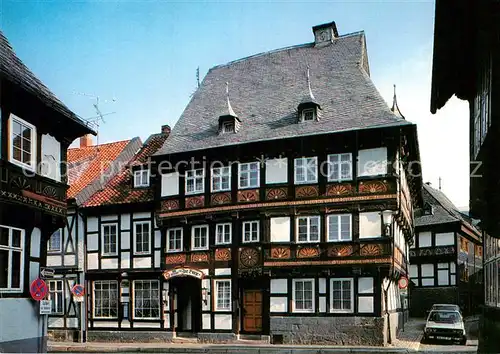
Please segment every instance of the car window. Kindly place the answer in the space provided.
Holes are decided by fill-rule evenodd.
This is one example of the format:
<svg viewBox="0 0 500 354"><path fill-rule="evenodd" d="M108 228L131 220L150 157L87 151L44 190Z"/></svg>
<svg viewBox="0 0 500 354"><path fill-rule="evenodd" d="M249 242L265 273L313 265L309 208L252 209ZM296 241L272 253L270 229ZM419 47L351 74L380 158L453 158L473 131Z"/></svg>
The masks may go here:
<svg viewBox="0 0 500 354"><path fill-rule="evenodd" d="M449 305L436 305L432 307L434 308L432 309L439 310L457 310L457 306Z"/></svg>
<svg viewBox="0 0 500 354"><path fill-rule="evenodd" d="M442 323L456 323L461 321L461 319L459 313L454 311L453 312L449 311L434 311L430 313L428 320L433 322Z"/></svg>

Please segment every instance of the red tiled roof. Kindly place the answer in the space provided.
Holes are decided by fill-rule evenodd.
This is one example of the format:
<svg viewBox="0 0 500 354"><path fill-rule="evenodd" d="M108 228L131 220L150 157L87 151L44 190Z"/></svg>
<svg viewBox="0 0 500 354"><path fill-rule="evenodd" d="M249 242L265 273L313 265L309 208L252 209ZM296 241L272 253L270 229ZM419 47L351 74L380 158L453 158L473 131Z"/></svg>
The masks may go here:
<svg viewBox="0 0 500 354"><path fill-rule="evenodd" d="M147 188L133 188L132 171L131 166L141 165L147 163L150 157L160 149L168 136L167 134L154 134L149 137L141 148L125 167L115 177L110 180L102 190L95 193L88 201L84 203L84 207L90 207L104 205L145 202L154 200L153 190L151 187Z"/></svg>
<svg viewBox="0 0 500 354"><path fill-rule="evenodd" d="M70 186L67 193L67 198L74 198L88 185L97 179L113 162L124 149L131 140L120 141L81 148L74 148L68 149L68 154L67 158L68 164L68 182Z"/></svg>

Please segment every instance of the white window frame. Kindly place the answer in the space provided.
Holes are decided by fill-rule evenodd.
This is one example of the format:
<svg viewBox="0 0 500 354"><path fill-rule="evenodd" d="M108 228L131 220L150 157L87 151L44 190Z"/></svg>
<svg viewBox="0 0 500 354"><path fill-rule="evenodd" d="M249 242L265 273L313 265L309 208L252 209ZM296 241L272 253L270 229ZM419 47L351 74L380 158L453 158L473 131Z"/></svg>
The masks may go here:
<svg viewBox="0 0 500 354"><path fill-rule="evenodd" d="M303 216L297 217L295 222L296 224L296 242L299 243L317 243L321 242L321 217L316 215L311 215L313 216ZM307 221L307 240L303 241L299 239L299 224L301 219L306 219ZM318 221L318 236L317 240L311 240L311 220L313 219L317 219Z"/></svg>
<svg viewBox="0 0 500 354"><path fill-rule="evenodd" d="M250 243L259 242L260 238L260 221L258 220L253 220L251 221L244 221L242 224L242 243ZM256 239L252 239L253 233L253 228L256 227ZM246 239L247 232L249 232L248 234L250 235L250 239ZM249 228L249 230L246 229Z"/></svg>
<svg viewBox="0 0 500 354"><path fill-rule="evenodd" d="M132 307L132 319L151 320L159 320L161 316L161 299L163 291L160 287L160 283L159 280L151 280L148 279L144 280L134 280L132 283L132 292L133 296ZM151 286L153 283L157 284L158 295L156 300L158 301L158 317L140 317L136 315L136 284L138 283L149 284L150 288L149 287L150 293L149 300L150 304L153 298L151 295ZM150 305L148 308L150 310L154 308Z"/></svg>
<svg viewBox="0 0 500 354"><path fill-rule="evenodd" d="M238 166L238 188L241 189L254 188L258 188L260 185L260 162L249 162L247 163L239 163ZM250 176L252 172L256 172L257 174L256 180L256 184L251 184L251 180ZM241 178L243 174L247 174L247 182L244 186ZM243 166L249 169L242 171ZM252 168L256 166L256 168L252 169Z"/></svg>
<svg viewBox="0 0 500 354"><path fill-rule="evenodd" d="M316 306L315 301L315 279L313 278L301 278L299 279L293 279L292 282L292 312L297 313L314 313L315 311ZM296 283L298 282L308 282L312 283L312 308L310 309L297 309L296 302Z"/></svg>
<svg viewBox="0 0 500 354"><path fill-rule="evenodd" d="M215 311L225 311L229 312L232 311L232 288L231 279L215 279L214 281L215 297L214 306L215 304ZM229 283L229 306L225 306L223 307L219 306L219 299L220 295L218 285L218 283L224 283ZM227 300L225 299L224 298L224 292L223 295L223 299L221 300Z"/></svg>
<svg viewBox="0 0 500 354"><path fill-rule="evenodd" d="M93 314L93 318L100 319L116 319L118 318L119 306L119 293L120 289L116 280L96 280L92 282L93 292L93 304L92 308ZM116 285L116 316L96 316L96 283L102 284L107 283L108 285L112 284ZM108 295L102 298L109 300L111 299L111 288L110 290L108 286L107 294ZM107 309L110 312L112 308L111 306L108 306ZM104 291L100 290L98 291L102 292Z"/></svg>
<svg viewBox="0 0 500 354"><path fill-rule="evenodd" d="M303 157L299 158L294 158L294 184L312 184L318 182L318 161L317 157ZM298 180L298 175L299 169L302 169L303 171L304 180ZM314 172L314 177L312 180L308 176L308 172ZM311 163L315 164L314 165L314 171L311 168ZM300 166L298 165L300 160Z"/></svg>
<svg viewBox="0 0 500 354"><path fill-rule="evenodd" d="M36 127L32 124L11 113L9 121L9 138L8 136L9 144L9 161L14 164L31 171L35 171L36 167L37 148L37 134ZM14 159L14 152L13 125L14 121L22 125L23 125L31 130L31 142L30 140L31 155L30 164L26 164L21 161ZM21 152L21 160L22 158L22 150Z"/></svg>
<svg viewBox="0 0 500 354"><path fill-rule="evenodd" d="M134 251L134 255L146 255L151 253L151 236L152 232L151 227L151 222L149 221L134 221L133 224L133 233ZM144 240L144 231L143 228L141 234L143 239L142 238L141 242L143 246L147 244L147 251L142 250L141 252L137 250L138 246L137 241L137 226L140 225L147 225L148 229L147 239L148 237L147 243L145 243Z"/></svg>
<svg viewBox="0 0 500 354"><path fill-rule="evenodd" d="M167 229L166 234L167 239L166 242L166 251L167 253L171 253L182 252L183 250L183 231L184 231L182 227L179 227L175 228L171 228ZM170 239L171 235L170 232L173 232L176 237L178 231L180 231L180 248L170 248Z"/></svg>
<svg viewBox="0 0 500 354"><path fill-rule="evenodd" d="M148 187L150 184L149 179L150 181L150 173L149 169L142 169L134 171L134 186L135 188L142 187Z"/></svg>
<svg viewBox="0 0 500 354"><path fill-rule="evenodd" d="M199 169L187 170L185 174L185 194L187 195L191 195L203 193L205 189L205 170L203 168ZM188 191L188 183L189 181L193 181L193 188L195 188L191 191ZM201 178L201 187L197 189L197 180ZM200 172L201 170L201 175L199 174Z"/></svg>
<svg viewBox="0 0 500 354"><path fill-rule="evenodd" d="M103 256L116 256L118 253L118 223L107 223L101 225L101 235L102 249L101 251ZM115 239L114 241L115 247L115 251L113 252L105 252L105 228L109 227L113 227L114 226L116 230L116 231L114 235ZM111 241L111 235L110 233L110 237L109 248L112 249L111 245L113 244Z"/></svg>
<svg viewBox="0 0 500 354"><path fill-rule="evenodd" d="M328 181L332 182L335 181L339 182L340 181L348 181L352 180L353 176L353 168L352 153L342 153L338 154L330 154L327 156L328 166ZM343 176L342 174L342 165L349 165L349 176ZM334 168L335 164L337 167L337 172L336 176L333 176L334 172ZM349 161L343 161L342 158L347 157L348 155Z"/></svg>
<svg viewBox="0 0 500 354"><path fill-rule="evenodd" d="M0 250L8 251L9 257L8 269L7 278L7 288L0 288L0 293L19 293L23 291L24 283L25 259L25 230L5 225L0 224L0 228L5 228L9 230L8 245L0 245ZM19 252L20 254L19 284L19 287L15 288L12 287L12 256L13 252ZM14 230L20 231L20 246L16 247L12 246L12 231Z"/></svg>
<svg viewBox="0 0 500 354"><path fill-rule="evenodd" d="M220 224L216 224L216 228L215 243L218 245L227 244L231 244L232 238L232 224L230 223L218 223ZM225 240L227 232L226 234L227 228L228 230L229 240ZM219 238L220 234L220 231L222 231L222 238Z"/></svg>
<svg viewBox="0 0 500 354"><path fill-rule="evenodd" d="M354 279L352 278L331 278L330 281L330 295L329 293L330 301L330 313L353 313L354 311ZM350 309L334 309L333 306L333 284L336 280L341 282L341 305L343 308L343 301L344 301L343 297L342 282L347 281L351 282L350 283Z"/></svg>
<svg viewBox="0 0 500 354"><path fill-rule="evenodd" d="M306 108L302 110L301 115L301 120L304 122L309 121L313 121L317 120L317 113L316 108ZM305 119L307 113L312 113L312 119Z"/></svg>
<svg viewBox="0 0 500 354"><path fill-rule="evenodd" d="M337 242L352 241L352 215L350 214L329 214L327 217L327 226L326 224L327 232L327 242ZM342 239L342 226L341 222L342 218L346 216L350 217L349 218L349 237L346 239ZM338 229L337 232L337 238L332 238L330 232L330 219L332 218L337 218Z"/></svg>
<svg viewBox="0 0 500 354"><path fill-rule="evenodd" d="M224 166L222 167L216 167L212 168L211 173L211 191L213 192L230 191L231 189L231 166ZM226 177L228 180L228 186L227 188L223 188L223 181ZM217 179L219 183L219 188L215 188L214 183ZM218 172L218 175L216 175L216 172ZM227 171L227 173L223 172Z"/></svg>
<svg viewBox="0 0 500 354"><path fill-rule="evenodd" d="M195 225L191 227L191 250L207 250L209 247L209 229L208 225ZM195 234L197 229L199 229L201 233L201 230L206 230L206 245L204 246L200 246L196 247L195 244Z"/></svg>
<svg viewBox="0 0 500 354"><path fill-rule="evenodd" d="M64 314L65 309L64 302L64 281L58 279L48 280L49 294L49 298L51 301L52 310L52 314ZM57 310L60 305L60 311ZM59 299L58 294L61 294ZM59 285L61 285L59 289Z"/></svg>
<svg viewBox="0 0 500 354"><path fill-rule="evenodd" d="M57 230L52 234L47 242L47 252L50 253L60 253L62 249L63 234L63 230L61 228ZM59 236L59 244L58 242L59 247L58 248L54 248L52 247L53 243L52 239L57 233Z"/></svg>

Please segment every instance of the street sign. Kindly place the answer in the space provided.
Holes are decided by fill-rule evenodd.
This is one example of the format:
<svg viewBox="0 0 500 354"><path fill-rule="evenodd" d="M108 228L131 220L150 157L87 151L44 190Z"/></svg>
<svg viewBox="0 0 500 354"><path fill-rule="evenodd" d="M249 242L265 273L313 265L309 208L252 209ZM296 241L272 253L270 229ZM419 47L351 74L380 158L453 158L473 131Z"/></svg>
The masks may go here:
<svg viewBox="0 0 500 354"><path fill-rule="evenodd" d="M75 302L80 302L78 303L84 302L84 297L82 296L75 296L74 294L73 298Z"/></svg>
<svg viewBox="0 0 500 354"><path fill-rule="evenodd" d="M72 294L76 297L83 297L85 293L83 285L80 284L75 284L71 290Z"/></svg>
<svg viewBox="0 0 500 354"><path fill-rule="evenodd" d="M41 277L45 278L54 276L55 272L55 270L50 268L41 268L41 269L40 273Z"/></svg>
<svg viewBox="0 0 500 354"><path fill-rule="evenodd" d="M30 289L30 293L32 297L34 300L39 301L46 297L48 293L48 289L47 285L43 279L39 278L36 278L31 284Z"/></svg>
<svg viewBox="0 0 500 354"><path fill-rule="evenodd" d="M40 315L48 315L52 313L52 305L50 300L41 300L40 303Z"/></svg>
<svg viewBox="0 0 500 354"><path fill-rule="evenodd" d="M408 278L404 277L403 277L399 279L398 284L400 289L406 289L408 285Z"/></svg>

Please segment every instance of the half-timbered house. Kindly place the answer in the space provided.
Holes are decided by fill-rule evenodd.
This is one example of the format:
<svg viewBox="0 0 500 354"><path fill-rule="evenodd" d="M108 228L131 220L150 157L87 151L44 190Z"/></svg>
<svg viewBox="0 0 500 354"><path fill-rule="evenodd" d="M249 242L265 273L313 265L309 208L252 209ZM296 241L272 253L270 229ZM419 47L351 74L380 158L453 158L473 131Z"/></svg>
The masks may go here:
<svg viewBox="0 0 500 354"><path fill-rule="evenodd" d="M420 203L421 185L418 149L416 126L389 109L371 81L364 32L339 36L334 22L313 27L314 42L263 53L211 68L162 148L156 155L157 216L161 226L164 276L160 286L167 291L161 318L163 329L173 336L195 335L200 340L214 341L241 338L268 338L274 343L318 343L383 345L392 340L404 320L397 281L407 274L408 246L413 236L413 208Z"/></svg>
<svg viewBox="0 0 500 354"><path fill-rule="evenodd" d="M423 185L423 195L424 207L416 211L415 226L415 241L410 249L410 277L411 281L410 302L410 312L412 316L423 317L434 303L449 303L459 305L465 315L470 315L478 312L482 299L482 252L481 233L474 225L474 221L458 210L442 191L435 189L428 184Z"/></svg>
<svg viewBox="0 0 500 354"><path fill-rule="evenodd" d="M81 312L85 313L85 303L77 303L71 293L71 289L77 284L85 284L85 254L84 237L85 221L80 208L111 179L118 174L126 163L131 159L142 144L139 138L109 143L94 145L90 134L80 138L79 147L68 149L67 163L69 188L67 192L68 211L66 224L52 234L47 245L47 266L55 270L55 275L48 282L52 304L52 313L49 317L48 326L50 330L49 334L52 339L75 340L84 338L81 329L85 329L85 317L80 316Z"/></svg>
<svg viewBox="0 0 500 354"><path fill-rule="evenodd" d="M40 267L46 266L46 242L52 233L65 224L66 210L67 170L65 164L68 146L77 138L86 134L96 134L91 129L52 94L49 90L18 58L4 35L0 31L0 105L1 109L0 128L0 352L45 352L47 327L43 317L39 315L39 306L30 296L30 283L40 276Z"/></svg>

